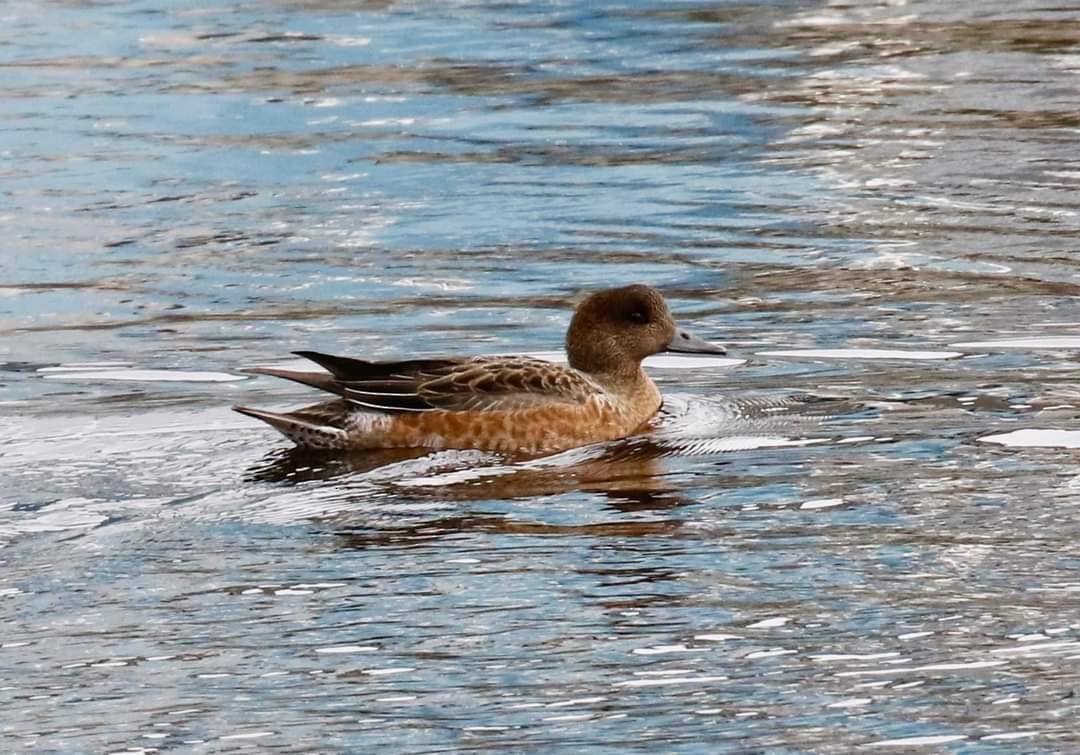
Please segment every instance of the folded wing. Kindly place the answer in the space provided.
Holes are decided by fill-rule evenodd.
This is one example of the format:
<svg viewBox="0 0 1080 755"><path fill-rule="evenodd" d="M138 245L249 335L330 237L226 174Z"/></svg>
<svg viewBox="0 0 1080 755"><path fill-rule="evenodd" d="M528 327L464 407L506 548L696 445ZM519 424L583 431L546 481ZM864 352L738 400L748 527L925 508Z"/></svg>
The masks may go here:
<svg viewBox="0 0 1080 755"><path fill-rule="evenodd" d="M579 372L553 363L526 357L479 357L468 359L428 359L393 362L374 362L307 351L295 353L322 366L330 375L263 368L252 371L297 381L341 396L356 405L374 411L389 413L437 411L511 411L556 403L579 404L602 392L598 386Z"/></svg>

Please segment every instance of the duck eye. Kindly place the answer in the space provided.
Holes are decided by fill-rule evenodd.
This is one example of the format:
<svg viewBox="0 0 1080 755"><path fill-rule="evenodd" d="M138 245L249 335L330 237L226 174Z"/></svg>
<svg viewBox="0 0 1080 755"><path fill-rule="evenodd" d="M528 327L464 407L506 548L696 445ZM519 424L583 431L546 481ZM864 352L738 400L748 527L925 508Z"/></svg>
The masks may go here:
<svg viewBox="0 0 1080 755"><path fill-rule="evenodd" d="M633 322L639 324L645 324L648 320L648 314L643 310L632 310L629 314L629 319Z"/></svg>

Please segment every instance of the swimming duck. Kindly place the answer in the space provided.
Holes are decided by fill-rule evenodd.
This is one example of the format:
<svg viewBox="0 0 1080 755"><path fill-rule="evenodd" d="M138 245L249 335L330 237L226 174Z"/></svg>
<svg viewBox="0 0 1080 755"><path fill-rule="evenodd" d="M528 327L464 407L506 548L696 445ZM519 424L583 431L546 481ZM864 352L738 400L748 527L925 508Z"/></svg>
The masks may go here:
<svg viewBox="0 0 1080 755"><path fill-rule="evenodd" d="M525 356L487 356L376 362L308 351L294 352L326 369L326 373L263 368L249 372L285 378L335 394L340 398L283 414L236 405L235 411L263 420L301 446L318 449L351 450L387 448L478 449L517 454L544 454L632 435L650 420L662 405L661 395L640 364L648 356L663 352L725 354L726 350L678 328L661 293L652 287L640 284L595 292L575 309L566 337L567 366Z"/></svg>

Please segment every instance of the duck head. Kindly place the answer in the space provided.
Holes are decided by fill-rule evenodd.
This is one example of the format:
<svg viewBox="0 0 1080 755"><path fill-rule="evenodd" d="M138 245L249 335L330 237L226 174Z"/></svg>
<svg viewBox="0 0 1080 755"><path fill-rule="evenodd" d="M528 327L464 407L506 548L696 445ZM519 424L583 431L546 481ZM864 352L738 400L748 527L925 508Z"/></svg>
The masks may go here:
<svg viewBox="0 0 1080 755"><path fill-rule="evenodd" d="M570 365L584 372L598 374L636 374L643 359L657 353L674 352L726 354L724 347L706 341L677 326L662 295L650 286L638 284L596 292L585 299L576 309L567 334L566 347Z"/></svg>

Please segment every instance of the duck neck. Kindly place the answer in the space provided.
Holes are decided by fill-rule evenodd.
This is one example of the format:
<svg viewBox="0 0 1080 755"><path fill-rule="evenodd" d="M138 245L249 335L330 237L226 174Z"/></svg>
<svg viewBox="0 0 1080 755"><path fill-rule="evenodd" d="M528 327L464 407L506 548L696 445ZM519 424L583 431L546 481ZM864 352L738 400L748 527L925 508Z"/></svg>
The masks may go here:
<svg viewBox="0 0 1080 755"><path fill-rule="evenodd" d="M656 390L653 382L644 371L639 363L632 363L622 365L616 369L595 371L589 374L608 390L619 395L630 396L649 389Z"/></svg>

